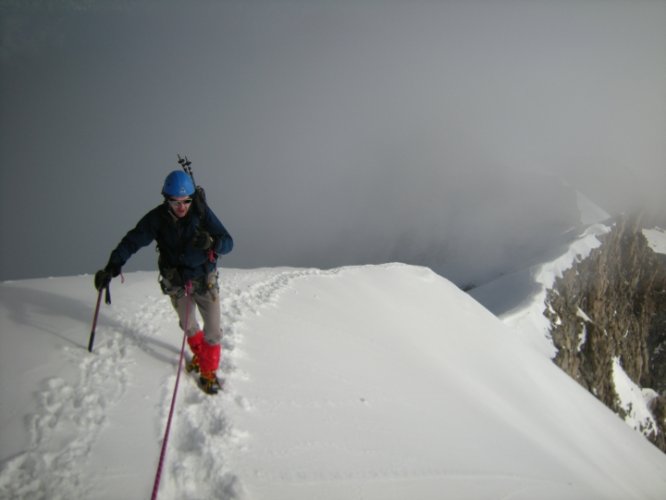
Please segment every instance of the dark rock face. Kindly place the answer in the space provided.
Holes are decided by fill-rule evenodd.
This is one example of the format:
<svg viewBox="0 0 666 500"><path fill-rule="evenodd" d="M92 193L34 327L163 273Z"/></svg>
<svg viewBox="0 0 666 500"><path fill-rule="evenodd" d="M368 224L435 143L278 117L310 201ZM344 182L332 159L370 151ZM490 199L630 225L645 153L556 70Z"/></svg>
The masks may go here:
<svg viewBox="0 0 666 500"><path fill-rule="evenodd" d="M554 362L610 408L624 418L628 411L619 404L613 376L613 365L618 362L631 380L641 387L654 389L659 396L652 399L651 409L657 425L639 429L654 443L666 453L666 325L666 256L653 252L642 232L641 217L635 216L618 219L612 231L603 237L602 245L566 272L547 294L545 314L551 322L552 339L558 351Z"/></svg>

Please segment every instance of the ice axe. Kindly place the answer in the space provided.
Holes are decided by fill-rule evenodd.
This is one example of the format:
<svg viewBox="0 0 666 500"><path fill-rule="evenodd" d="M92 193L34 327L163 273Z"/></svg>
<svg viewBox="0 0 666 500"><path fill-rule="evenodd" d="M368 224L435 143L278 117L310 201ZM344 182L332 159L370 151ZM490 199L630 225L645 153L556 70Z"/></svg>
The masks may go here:
<svg viewBox="0 0 666 500"><path fill-rule="evenodd" d="M102 294L105 289L106 291L106 303L110 305L111 301L109 287L108 285L99 289L93 320L93 322L88 345L88 351L92 353L93 347L96 327L99 314L100 307Z"/></svg>

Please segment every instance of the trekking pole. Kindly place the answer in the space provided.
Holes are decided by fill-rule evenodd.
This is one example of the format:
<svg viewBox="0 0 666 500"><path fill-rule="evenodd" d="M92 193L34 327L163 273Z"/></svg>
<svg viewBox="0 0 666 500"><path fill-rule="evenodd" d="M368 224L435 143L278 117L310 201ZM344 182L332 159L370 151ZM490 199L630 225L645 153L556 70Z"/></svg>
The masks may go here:
<svg viewBox="0 0 666 500"><path fill-rule="evenodd" d="M191 167L191 163L193 163L186 157L188 156L181 157L178 153L177 158L178 156L178 162L186 173L191 177L193 183L196 185L196 183L194 180L193 172Z"/></svg>
<svg viewBox="0 0 666 500"><path fill-rule="evenodd" d="M198 213L202 216L205 214L207 205L205 192L203 188L197 185L194 177L191 165L192 163L187 156L182 157L177 153L178 161L185 173L189 175L195 188L195 192L193 197L195 206Z"/></svg>
<svg viewBox="0 0 666 500"><path fill-rule="evenodd" d="M100 288L98 295L93 321L88 347L88 352L92 352L94 342L96 326L101 302L102 294L104 288Z"/></svg>

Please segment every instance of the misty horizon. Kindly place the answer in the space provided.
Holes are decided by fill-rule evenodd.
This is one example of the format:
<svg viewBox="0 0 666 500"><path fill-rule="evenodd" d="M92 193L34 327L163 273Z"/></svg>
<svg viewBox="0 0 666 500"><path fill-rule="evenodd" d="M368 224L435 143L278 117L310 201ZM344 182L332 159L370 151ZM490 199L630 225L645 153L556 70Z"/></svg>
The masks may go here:
<svg viewBox="0 0 666 500"><path fill-rule="evenodd" d="M498 269L507 253L538 251L575 219L572 190L578 189L611 213L642 207L664 216L663 190L666 183L666 2L643 1L523 2L376 2L232 1L160 4L138 0L113 8L102 2L64 2L57 8L1 7L0 86L0 149L3 154L0 280L92 273L105 265L112 249L145 212L160 203L163 178L178 167L176 154L187 155L212 207L236 240L235 250L220 263L229 267L332 267L399 260L431 267L457 283L471 282ZM125 270L156 269L156 252L150 246L132 257Z"/></svg>

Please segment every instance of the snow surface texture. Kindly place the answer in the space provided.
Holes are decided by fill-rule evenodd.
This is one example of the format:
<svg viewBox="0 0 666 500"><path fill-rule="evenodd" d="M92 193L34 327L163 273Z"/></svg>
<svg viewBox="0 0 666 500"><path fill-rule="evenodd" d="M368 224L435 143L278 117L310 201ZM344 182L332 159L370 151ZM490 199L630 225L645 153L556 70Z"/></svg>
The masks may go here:
<svg viewBox="0 0 666 500"><path fill-rule="evenodd" d="M424 268L396 264L321 271L310 269L221 270L224 347L221 375L226 379L225 393L206 397L186 375L181 382L159 499L444 499L660 499L666 497L666 457L552 364L550 359L451 283ZM103 305L93 355L86 351L95 298L90 276L10 282L0 285L0 401L0 498L98 499L147 498L151 491L175 377L182 336L168 300L159 293L155 273L131 273L123 286L114 279L112 307Z"/></svg>

